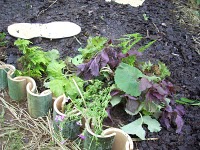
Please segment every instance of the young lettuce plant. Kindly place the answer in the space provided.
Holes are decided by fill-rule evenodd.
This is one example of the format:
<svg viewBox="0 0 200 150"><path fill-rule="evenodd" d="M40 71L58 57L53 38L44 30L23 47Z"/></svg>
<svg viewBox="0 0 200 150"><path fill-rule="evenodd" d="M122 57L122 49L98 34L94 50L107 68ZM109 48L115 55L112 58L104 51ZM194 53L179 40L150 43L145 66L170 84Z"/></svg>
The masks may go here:
<svg viewBox="0 0 200 150"><path fill-rule="evenodd" d="M80 87L83 87L83 80L73 74L69 74L65 72L66 65L64 61L60 60L61 61L53 60L52 60L50 64L47 67L47 73L48 75L45 81L45 87L50 88L50 89L56 97L61 95L64 94L72 99L77 99L75 98L79 95L74 84L72 79L76 79L77 83Z"/></svg>

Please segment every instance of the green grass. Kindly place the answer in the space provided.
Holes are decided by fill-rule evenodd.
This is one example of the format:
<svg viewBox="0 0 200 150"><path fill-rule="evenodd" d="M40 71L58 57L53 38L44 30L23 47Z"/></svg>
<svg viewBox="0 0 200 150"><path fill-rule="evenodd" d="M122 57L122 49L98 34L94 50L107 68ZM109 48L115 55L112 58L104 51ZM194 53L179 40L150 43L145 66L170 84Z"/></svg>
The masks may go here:
<svg viewBox="0 0 200 150"><path fill-rule="evenodd" d="M8 41L5 40L6 35L3 31L2 34L0 31L0 47L2 47L6 46L6 45Z"/></svg>
<svg viewBox="0 0 200 150"><path fill-rule="evenodd" d="M22 139L23 137L19 130L12 130L10 131L6 131L8 132L8 136L7 134L4 138L6 138L7 144L4 149L5 150L19 150L23 149L24 146L23 143Z"/></svg>
<svg viewBox="0 0 200 150"><path fill-rule="evenodd" d="M5 110L2 106L2 112L0 114L0 127L3 127L4 121Z"/></svg>

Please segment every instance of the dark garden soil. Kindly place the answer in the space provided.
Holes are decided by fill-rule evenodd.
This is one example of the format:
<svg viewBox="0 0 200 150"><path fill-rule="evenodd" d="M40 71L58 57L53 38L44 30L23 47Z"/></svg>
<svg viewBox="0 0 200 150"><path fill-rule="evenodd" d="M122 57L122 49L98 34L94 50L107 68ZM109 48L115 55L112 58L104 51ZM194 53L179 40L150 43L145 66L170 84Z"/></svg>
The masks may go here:
<svg viewBox="0 0 200 150"><path fill-rule="evenodd" d="M45 50L58 49L60 52L62 59L69 55L70 56L74 56L78 53L77 49L81 46L85 46L88 36L94 36L98 35L107 37L113 39L119 38L121 35L139 32L148 38L158 40L143 54L143 59L149 61L147 60L155 61L159 60L165 63L169 68L171 72L171 76L169 79L176 87L178 97L187 97L187 98L200 100L200 56L197 51L200 47L200 46L192 40L199 35L200 29L199 27L189 28L181 25L179 20L177 17L181 15L177 9L177 5L170 0L147 0L141 7L135 8L128 5L121 5L113 2L111 3L107 3L103 0L59 0L51 6L53 1L43 0L0 0L0 32L7 32L7 26L13 23L25 22L38 23L45 23L53 21L71 21L81 26L82 32L75 37L56 40L53 40L37 38L31 40L34 44L41 47ZM161 150L185 150L196 150L200 149L200 115L198 106L186 106L186 113L184 117L185 124L184 125L181 134L176 134L174 129L167 130L163 127L160 133L147 133L147 138L159 138L155 141L151 141L135 142L135 146L139 149L150 150L156 149ZM13 44L16 39L7 34L6 38L9 42L4 56L1 54L0 58L6 63L16 65L16 59L22 55ZM118 115L122 111L114 109L114 115L116 119L126 120L130 121L130 118L125 115ZM149 18L146 22L142 14L146 14Z"/></svg>

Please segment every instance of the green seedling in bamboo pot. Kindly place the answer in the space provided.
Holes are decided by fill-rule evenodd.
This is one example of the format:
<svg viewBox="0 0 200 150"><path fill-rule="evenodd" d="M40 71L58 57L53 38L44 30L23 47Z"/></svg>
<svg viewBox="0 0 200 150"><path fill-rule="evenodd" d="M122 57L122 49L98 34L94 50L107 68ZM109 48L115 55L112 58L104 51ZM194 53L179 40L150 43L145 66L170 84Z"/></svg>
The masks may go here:
<svg viewBox="0 0 200 150"><path fill-rule="evenodd" d="M109 104L111 97L110 92L113 87L111 86L112 84L108 82L103 82L97 79L92 80L86 81L85 87L82 93L78 87L75 80L73 80L81 96L81 98L74 101L72 101L75 105L77 108L82 114L85 119L85 129L81 137L83 140L83 149L86 150L132 150L133 148L133 143L129 135L117 128L110 128L103 130L103 121L107 116L108 118L108 114L106 110ZM80 105L79 106L81 100L82 104Z"/></svg>
<svg viewBox="0 0 200 150"><path fill-rule="evenodd" d="M54 112L53 110L54 127L55 131L60 134L60 136L62 139L63 140L67 138L67 139L72 140L76 139L80 134L82 129L81 126L82 126L81 119L82 117L80 113L74 106L69 97L64 96L66 95L60 95L54 102Z"/></svg>
<svg viewBox="0 0 200 150"><path fill-rule="evenodd" d="M102 133L103 129L103 120L108 116L106 110L107 107L110 99L111 98L110 93L110 87L105 86L105 85L102 81L95 79L97 80L92 80L88 81L87 85L83 93L81 93L78 87L78 85L77 87L78 91L80 92L81 98L74 101L73 101L78 109L82 114L85 119L85 130L83 134L83 140L84 138L83 146L85 150L92 150L96 149L103 150L110 150L112 149L112 145L114 141L115 133L111 133L107 135L103 135ZM77 105L77 102L79 102L81 101L84 103L81 105ZM75 85L77 85L76 82L74 81Z"/></svg>

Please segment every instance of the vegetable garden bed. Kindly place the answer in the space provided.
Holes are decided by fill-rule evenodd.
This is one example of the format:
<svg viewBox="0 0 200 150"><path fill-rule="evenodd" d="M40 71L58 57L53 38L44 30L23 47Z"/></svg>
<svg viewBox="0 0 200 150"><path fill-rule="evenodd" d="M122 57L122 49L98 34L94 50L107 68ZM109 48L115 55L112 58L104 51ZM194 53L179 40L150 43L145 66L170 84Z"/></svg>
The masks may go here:
<svg viewBox="0 0 200 150"><path fill-rule="evenodd" d="M70 95L73 101L75 97L80 96L81 92L77 92L77 86L74 86L73 79L69 79L74 87L71 91L66 92L65 89L57 90L60 87L50 86L54 84L51 80L56 70L62 74L62 70L66 65L70 71L74 72L73 67L69 65L69 59L66 59L67 55L73 58L78 55L72 62L76 64L82 63L82 56L85 60L85 64L79 67L79 75L86 79L90 79L104 72L105 79L100 82L88 83L87 88L90 88L90 84L97 87L97 92L102 91L106 95L106 86L114 84L107 81L114 80L118 87L118 91L113 91L112 95L118 98L111 102L113 108L109 108L110 116L104 120L104 125L109 126L120 127L136 120L138 120L132 124L134 128L137 122L143 123L149 125L138 126L146 131L146 141L143 134L137 134L131 130L124 128L125 131L138 136L145 141L134 141L134 148L143 149L199 149L200 145L199 113L200 87L199 64L200 66L199 43L199 26L189 24L179 13L181 11L176 2L159 0L153 1L145 1L143 5L137 8L132 7L129 5L121 5L113 2L107 3L103 0L98 1L76 0L65 1L61 0L52 2L48 1L38 1L32 2L28 1L12 2L12 0L0 1L2 7L0 17L0 32L6 32L7 26L15 22L20 22L45 23L53 21L61 21L65 20L73 22L81 26L82 31L78 36L56 40L51 40L39 38L35 38L31 40L34 46L39 46L45 51L49 51L50 61L58 59L58 52L51 49L57 49L63 62L59 62L56 67L52 66L46 69L50 76L44 81L44 74L39 74L39 79L36 80L41 93L44 89L43 82L49 83L44 86L49 87L53 93L59 96L64 93ZM148 122L152 114L147 111L139 113L139 104L135 98L143 96L141 93L148 89L151 90L157 90L156 96L160 101L166 93L171 99L171 83L173 84L176 91L174 100L179 99L179 103L186 103L184 117L182 107L175 108L173 112L166 109L163 115L171 121L168 117L176 113L175 119L179 118L176 123L167 129L163 125L160 132L156 133L150 133L149 131L158 131L157 122ZM49 144L50 138L45 136L54 136L47 131L52 132L49 123L45 124L46 128L43 125L45 132L41 145L37 145L34 138L28 137L26 132L22 132L22 128L14 126L9 122L17 117L10 117L10 115L20 114L21 110L17 113L12 113L14 109L5 108L5 103L2 99L0 102L1 122L0 139L1 147L5 148L12 143L7 133L6 124L17 130L15 136L18 141L19 148L30 144L30 140L33 142L34 148L43 147L44 149L46 141L46 147L61 146L67 144L67 147L77 148L76 144L60 143L57 140L53 145ZM36 70L42 71L43 68L36 67L30 74L30 70L26 70L25 63L26 59L23 48L19 51L21 45L25 44L28 47L33 47L29 43L21 41L15 42L16 38L11 37L7 34L5 39L1 39L8 42L0 46L0 59L6 63L13 65L22 70L25 74L18 72L18 75L24 75L28 72L31 77L38 78ZM96 36L105 37L109 39L98 39L93 41L101 52L92 50L88 53L84 53L84 48L89 49L87 41L90 37ZM142 56L138 58L138 62L147 62L142 64L136 63L133 67L129 64L135 62L136 58L126 59L124 55L129 56L139 56L138 51L144 51ZM137 44L133 46L130 53L124 40L131 38L135 39L128 42L130 47L130 43L138 40ZM5 91L1 91L2 97L8 102L17 108L16 104L10 101ZM41 124L36 127L36 122L42 122L41 119L32 121L32 126L35 122L35 128L40 128ZM123 102L117 105L120 100L119 95L127 100L125 104ZM140 91L129 88L135 85L140 85ZM178 3L183 7L186 7L187 2L183 0ZM125 83L125 79L134 80L133 84ZM77 77L75 79L79 88L82 84ZM120 43L120 37L125 39L121 39L121 44L117 48L112 46ZM147 76L152 77L152 69L154 76L161 78L157 81L158 78L148 78ZM97 68L107 67L101 73ZM29 116L22 113L22 120ZM27 103L23 101L22 105L27 109ZM41 62L50 63L43 57ZM166 77L166 83L160 81ZM21 56L21 63L16 63ZM166 86L168 91L161 91L161 87L166 90ZM185 125L179 120L181 116ZM191 99L198 100L191 102L187 99ZM83 68L91 68L89 72ZM122 54L116 53L120 51L121 46ZM116 54L121 57L113 58ZM20 124L20 117L16 121ZM61 82L54 85L60 85L64 82ZM165 67L169 68L171 75ZM79 109L84 115L84 110ZM20 125L26 125L22 121ZM148 127L154 124L154 128ZM147 92L146 98L150 96ZM146 114L145 118L140 116ZM18 136L21 130L22 135ZM116 48L117 52L112 51ZM30 50L39 50L37 48ZM81 58L78 54L82 54ZM79 97L81 102L82 97ZM135 76L138 78L131 78Z"/></svg>

